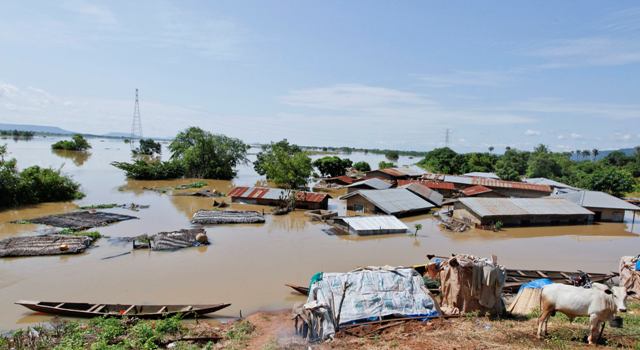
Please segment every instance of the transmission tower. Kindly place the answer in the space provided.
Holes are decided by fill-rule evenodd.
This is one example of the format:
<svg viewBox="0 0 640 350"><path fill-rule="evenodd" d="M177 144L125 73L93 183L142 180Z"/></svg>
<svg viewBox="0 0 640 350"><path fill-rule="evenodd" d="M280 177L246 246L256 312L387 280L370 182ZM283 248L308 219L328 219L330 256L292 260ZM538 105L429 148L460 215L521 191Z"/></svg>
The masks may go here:
<svg viewBox="0 0 640 350"><path fill-rule="evenodd" d="M450 130L448 127L445 132L445 147L449 147L450 137Z"/></svg>
<svg viewBox="0 0 640 350"><path fill-rule="evenodd" d="M142 131L141 118L139 106L139 99L138 90L136 87L135 94L135 101L133 117L132 125L131 130L130 144L132 149L136 149L136 142L140 143L139 142L143 136Z"/></svg>

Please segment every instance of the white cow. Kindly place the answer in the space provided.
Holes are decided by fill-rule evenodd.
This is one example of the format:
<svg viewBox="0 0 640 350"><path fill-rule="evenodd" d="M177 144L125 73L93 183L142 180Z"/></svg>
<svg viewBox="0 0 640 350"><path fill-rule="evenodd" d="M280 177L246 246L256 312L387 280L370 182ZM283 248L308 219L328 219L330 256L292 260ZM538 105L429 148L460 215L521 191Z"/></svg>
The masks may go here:
<svg viewBox="0 0 640 350"><path fill-rule="evenodd" d="M625 287L609 287L603 284L597 283L593 283L592 288L586 288L554 283L544 286L541 296L541 314L538 320L538 327L537 336L541 339L543 328L545 336L547 333L547 326L549 318L554 315L557 310L567 315L572 320L578 316L590 316L590 333L588 339L590 345L597 341L599 325L605 321L611 320L617 311L626 312L625 300L627 296L635 294L633 291L627 292Z"/></svg>

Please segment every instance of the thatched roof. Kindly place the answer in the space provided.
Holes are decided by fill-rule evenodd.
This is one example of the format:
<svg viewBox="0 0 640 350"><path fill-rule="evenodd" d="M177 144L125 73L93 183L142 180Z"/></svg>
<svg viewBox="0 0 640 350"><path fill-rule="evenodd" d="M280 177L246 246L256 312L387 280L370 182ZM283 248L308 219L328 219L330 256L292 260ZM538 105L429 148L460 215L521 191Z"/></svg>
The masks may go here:
<svg viewBox="0 0 640 350"><path fill-rule="evenodd" d="M76 230L85 230L89 228L103 226L116 222L133 219L137 219L137 217L100 211L79 211L77 212L73 212L36 218L27 220L32 223L48 225L57 227L68 228Z"/></svg>
<svg viewBox="0 0 640 350"><path fill-rule="evenodd" d="M201 229L183 229L178 231L164 232L157 233L151 237L151 248L154 250L172 250L203 245L208 244L208 239L201 243L197 238L200 233L206 238L206 234L205 230L200 228Z"/></svg>
<svg viewBox="0 0 640 350"><path fill-rule="evenodd" d="M91 238L85 236L63 235L54 234L52 235L28 236L6 238L0 242L0 257L40 256L45 255L76 254L82 252L92 244Z"/></svg>

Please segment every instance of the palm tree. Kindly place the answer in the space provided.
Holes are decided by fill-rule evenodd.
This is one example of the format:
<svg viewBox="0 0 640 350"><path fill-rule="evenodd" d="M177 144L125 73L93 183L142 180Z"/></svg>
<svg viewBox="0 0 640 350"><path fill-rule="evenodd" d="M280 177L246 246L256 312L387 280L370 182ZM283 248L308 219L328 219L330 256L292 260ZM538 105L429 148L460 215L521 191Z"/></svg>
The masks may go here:
<svg viewBox="0 0 640 350"><path fill-rule="evenodd" d="M591 152L588 150L584 150L583 149L582 154L584 158L588 158L590 156Z"/></svg>
<svg viewBox="0 0 640 350"><path fill-rule="evenodd" d="M494 149L494 148L495 147L491 146L488 148L490 153L492 153Z"/></svg>
<svg viewBox="0 0 640 350"><path fill-rule="evenodd" d="M593 161L595 161L599 153L599 150L594 148L591 153L593 157Z"/></svg>
<svg viewBox="0 0 640 350"><path fill-rule="evenodd" d="M511 149L511 147L510 146L506 146L505 149L506 151L510 151Z"/></svg>
<svg viewBox="0 0 640 350"><path fill-rule="evenodd" d="M415 231L414 236L417 236L418 231L421 229L422 229L422 224L415 224L414 227L415 227Z"/></svg>
<svg viewBox="0 0 640 350"><path fill-rule="evenodd" d="M577 150L575 151L576 159L577 160L579 161L581 157L581 152L580 150Z"/></svg>

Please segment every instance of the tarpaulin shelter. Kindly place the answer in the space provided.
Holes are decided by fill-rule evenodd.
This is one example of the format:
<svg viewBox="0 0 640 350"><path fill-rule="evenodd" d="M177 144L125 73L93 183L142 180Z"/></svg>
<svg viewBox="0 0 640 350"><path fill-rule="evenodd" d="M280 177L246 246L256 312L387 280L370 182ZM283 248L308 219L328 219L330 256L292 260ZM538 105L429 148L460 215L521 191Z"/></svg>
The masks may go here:
<svg viewBox="0 0 640 350"><path fill-rule="evenodd" d="M545 285L552 284L553 281L545 278L531 281L526 283L521 286L516 296L509 306L507 311L514 315L525 316L529 315L535 310L540 308L541 296L542 289Z"/></svg>
<svg viewBox="0 0 640 350"><path fill-rule="evenodd" d="M384 266L386 267L367 267L344 273L325 273L314 275L306 304L294 311L296 318L296 325L302 319L302 335L312 341L329 339L333 337L340 326L354 323L378 320L388 316L401 317L432 318L441 315L438 306L424 285L423 278L413 268Z"/></svg>
<svg viewBox="0 0 640 350"><path fill-rule="evenodd" d="M475 311L493 314L501 314L505 309L502 297L502 291L505 283L506 275L505 269L493 259L480 258L469 255L461 254L440 262L439 273L441 284L441 309L446 314L462 314Z"/></svg>
<svg viewBox="0 0 640 350"><path fill-rule="evenodd" d="M623 256L620 261L619 267L620 281L620 285L626 287L627 291L634 291L636 294L636 296L640 295L640 256L632 257L634 256Z"/></svg>

